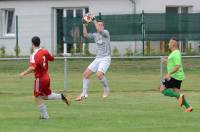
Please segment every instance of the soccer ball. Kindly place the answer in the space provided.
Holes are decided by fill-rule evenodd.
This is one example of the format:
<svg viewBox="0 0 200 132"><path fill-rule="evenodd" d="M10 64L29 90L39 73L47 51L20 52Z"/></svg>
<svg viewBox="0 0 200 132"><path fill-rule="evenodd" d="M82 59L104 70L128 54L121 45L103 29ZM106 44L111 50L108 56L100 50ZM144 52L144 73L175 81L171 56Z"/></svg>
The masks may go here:
<svg viewBox="0 0 200 132"><path fill-rule="evenodd" d="M92 21L92 18L90 14L86 14L83 18L84 22L89 23Z"/></svg>

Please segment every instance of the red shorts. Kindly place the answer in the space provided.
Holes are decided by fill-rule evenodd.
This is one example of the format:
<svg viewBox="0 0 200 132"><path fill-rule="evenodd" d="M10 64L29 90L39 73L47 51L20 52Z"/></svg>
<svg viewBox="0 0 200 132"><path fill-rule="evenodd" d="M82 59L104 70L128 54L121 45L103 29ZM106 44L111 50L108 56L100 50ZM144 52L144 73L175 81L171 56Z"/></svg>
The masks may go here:
<svg viewBox="0 0 200 132"><path fill-rule="evenodd" d="M48 75L45 75L45 76L38 78L35 79L34 90L34 95L35 97L42 96L47 96L51 94L50 83L50 79Z"/></svg>

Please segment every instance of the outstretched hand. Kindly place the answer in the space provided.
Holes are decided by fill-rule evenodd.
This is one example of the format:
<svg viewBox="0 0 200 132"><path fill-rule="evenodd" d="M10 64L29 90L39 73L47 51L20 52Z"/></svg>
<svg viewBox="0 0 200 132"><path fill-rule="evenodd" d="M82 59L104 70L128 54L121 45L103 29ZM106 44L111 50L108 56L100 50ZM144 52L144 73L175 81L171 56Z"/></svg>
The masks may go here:
<svg viewBox="0 0 200 132"><path fill-rule="evenodd" d="M162 63L167 63L168 59L168 57L163 57L162 59Z"/></svg>
<svg viewBox="0 0 200 132"><path fill-rule="evenodd" d="M94 14L90 13L89 14L89 15L92 21L95 21L96 19Z"/></svg>
<svg viewBox="0 0 200 132"><path fill-rule="evenodd" d="M83 21L83 24L87 25L88 24L92 21L93 17L89 12L88 14L86 14L83 18L82 23Z"/></svg>
<svg viewBox="0 0 200 132"><path fill-rule="evenodd" d="M22 79L24 76L25 75L24 72L22 72L19 74L19 78Z"/></svg>
<svg viewBox="0 0 200 132"><path fill-rule="evenodd" d="M170 74L167 74L166 73L165 78L167 81L171 80L171 78Z"/></svg>

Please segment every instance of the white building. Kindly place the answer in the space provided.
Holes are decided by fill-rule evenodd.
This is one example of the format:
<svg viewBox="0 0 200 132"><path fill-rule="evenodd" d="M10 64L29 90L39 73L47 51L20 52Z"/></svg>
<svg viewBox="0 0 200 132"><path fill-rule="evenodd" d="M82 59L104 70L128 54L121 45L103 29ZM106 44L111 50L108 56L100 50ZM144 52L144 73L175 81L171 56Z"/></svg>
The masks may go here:
<svg viewBox="0 0 200 132"><path fill-rule="evenodd" d="M100 11L104 14L135 13L141 13L143 9L146 12L154 12L165 13L167 9L179 12L189 12L193 13L196 12L200 12L200 0L0 0L0 47L5 46L7 55L13 55L16 53L14 51L16 43L15 22L15 15L19 16L18 17L18 27L19 39L20 55L29 55L31 48L31 38L36 35L41 37L42 42L42 46L46 48L55 54L56 54L60 46L57 42L57 20L59 12L66 12L68 16L74 17L81 16L88 10L91 12L98 14ZM125 51L126 47L136 48L141 49L141 43L130 42L126 42L122 45L116 42L112 42L112 47L118 47L118 48L122 54ZM90 48L93 50L92 45ZM200 42L194 42L198 44Z"/></svg>

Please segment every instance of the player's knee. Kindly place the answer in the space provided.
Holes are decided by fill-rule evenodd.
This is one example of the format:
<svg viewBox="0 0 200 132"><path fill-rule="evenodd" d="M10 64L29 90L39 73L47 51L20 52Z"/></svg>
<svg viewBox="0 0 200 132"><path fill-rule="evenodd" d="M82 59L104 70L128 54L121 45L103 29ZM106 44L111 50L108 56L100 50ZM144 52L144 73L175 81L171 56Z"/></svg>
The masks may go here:
<svg viewBox="0 0 200 132"><path fill-rule="evenodd" d="M101 80L103 78L104 74L101 72L97 72L96 75L99 80Z"/></svg>
<svg viewBox="0 0 200 132"><path fill-rule="evenodd" d="M175 92L178 92L179 94L180 91L181 90L177 88L173 88L171 89Z"/></svg>
<svg viewBox="0 0 200 132"><path fill-rule="evenodd" d="M165 90L165 86L161 85L159 89L161 93Z"/></svg>
<svg viewBox="0 0 200 132"><path fill-rule="evenodd" d="M35 101L37 105L40 105L44 103L42 98L39 96L37 97L35 97Z"/></svg>
<svg viewBox="0 0 200 132"><path fill-rule="evenodd" d="M90 78L90 74L89 74L86 72L84 72L83 75L84 78L89 79Z"/></svg>

